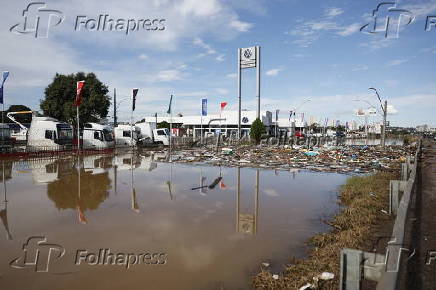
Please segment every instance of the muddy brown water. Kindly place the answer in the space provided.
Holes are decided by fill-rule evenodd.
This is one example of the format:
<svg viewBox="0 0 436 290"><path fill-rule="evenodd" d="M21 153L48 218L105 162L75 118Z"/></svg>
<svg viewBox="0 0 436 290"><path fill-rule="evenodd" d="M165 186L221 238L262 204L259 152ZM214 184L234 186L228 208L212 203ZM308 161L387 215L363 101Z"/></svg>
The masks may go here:
<svg viewBox="0 0 436 290"><path fill-rule="evenodd" d="M80 159L73 157L27 160L0 163L2 186L0 200L0 289L119 289L123 287L127 289L250 289L250 277L260 271L261 263L268 261L272 272L278 273L291 257L304 255L304 242L315 233L328 230L322 220L337 211L336 198L339 185L344 183L348 176L332 173L318 173L306 171L281 171L244 168L231 168L154 162L152 158L126 154L115 156L87 156Z"/></svg>

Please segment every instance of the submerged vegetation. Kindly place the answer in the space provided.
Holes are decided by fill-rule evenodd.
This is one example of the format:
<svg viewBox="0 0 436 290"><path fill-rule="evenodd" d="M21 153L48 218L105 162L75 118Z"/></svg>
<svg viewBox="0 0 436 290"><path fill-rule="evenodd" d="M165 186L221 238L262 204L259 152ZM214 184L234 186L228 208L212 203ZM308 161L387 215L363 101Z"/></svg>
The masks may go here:
<svg viewBox="0 0 436 290"><path fill-rule="evenodd" d="M340 195L338 201L341 206L340 212L327 223L333 228L330 232L319 234L311 238L308 243L309 250L305 259L294 259L278 277L264 269L253 279L253 284L256 289L298 289L308 283L315 283L313 278L324 272L330 272L334 274L334 279L320 282L317 289L338 289L340 266L340 249L348 248L362 249L369 238L373 235L372 229L374 225L389 222L390 218L385 212L389 204L389 181L398 178L398 173L386 172L378 172L372 175L350 177L340 190Z"/></svg>

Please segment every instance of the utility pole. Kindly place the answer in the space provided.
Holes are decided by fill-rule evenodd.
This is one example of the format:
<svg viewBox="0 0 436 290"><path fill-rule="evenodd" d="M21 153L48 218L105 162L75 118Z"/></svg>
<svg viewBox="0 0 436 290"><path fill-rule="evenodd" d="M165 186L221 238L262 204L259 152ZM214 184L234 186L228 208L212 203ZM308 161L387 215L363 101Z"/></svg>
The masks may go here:
<svg viewBox="0 0 436 290"><path fill-rule="evenodd" d="M387 101L385 100L383 112L383 120L382 137L382 141L381 139L382 144L382 148L383 150L385 149L386 135L386 130L387 120L386 122L387 116Z"/></svg>
<svg viewBox="0 0 436 290"><path fill-rule="evenodd" d="M113 98L114 106L114 128L117 127L117 109L116 94L116 90L114 87L114 100Z"/></svg>

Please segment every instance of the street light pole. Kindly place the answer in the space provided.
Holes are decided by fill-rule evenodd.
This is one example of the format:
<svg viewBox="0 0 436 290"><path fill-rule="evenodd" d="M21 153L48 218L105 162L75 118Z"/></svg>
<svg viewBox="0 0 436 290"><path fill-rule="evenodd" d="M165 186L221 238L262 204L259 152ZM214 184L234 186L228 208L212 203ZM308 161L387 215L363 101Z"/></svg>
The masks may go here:
<svg viewBox="0 0 436 290"><path fill-rule="evenodd" d="M381 108L383 112L383 125L381 135L381 145L383 150L385 149L386 137L386 130L387 120L386 122L387 116L387 101L386 99L383 106L383 104L377 89L373 88L369 88L369 89L374 91L375 92L380 103Z"/></svg>
<svg viewBox="0 0 436 290"><path fill-rule="evenodd" d="M383 151L385 149L386 137L386 132L387 120L386 122L387 116L387 101L385 100L383 113L383 120L382 137L382 147Z"/></svg>

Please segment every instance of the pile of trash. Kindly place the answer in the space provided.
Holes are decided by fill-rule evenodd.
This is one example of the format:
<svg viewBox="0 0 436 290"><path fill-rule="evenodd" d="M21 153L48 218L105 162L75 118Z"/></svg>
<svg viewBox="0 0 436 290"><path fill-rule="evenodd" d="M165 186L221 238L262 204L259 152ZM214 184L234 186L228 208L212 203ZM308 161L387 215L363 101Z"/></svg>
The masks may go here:
<svg viewBox="0 0 436 290"><path fill-rule="evenodd" d="M326 172L353 173L366 173L378 170L392 170L400 168L400 164L404 161L406 156L413 155L415 148L411 146L389 146L383 151L381 147L375 146L325 146L317 148L307 149L302 146L298 146L266 147L245 145L247 146L229 147L221 148L217 153L214 147L179 151L173 152L171 159L174 162L191 163L200 163L218 166L267 168L272 169L283 169L285 170L295 168Z"/></svg>

